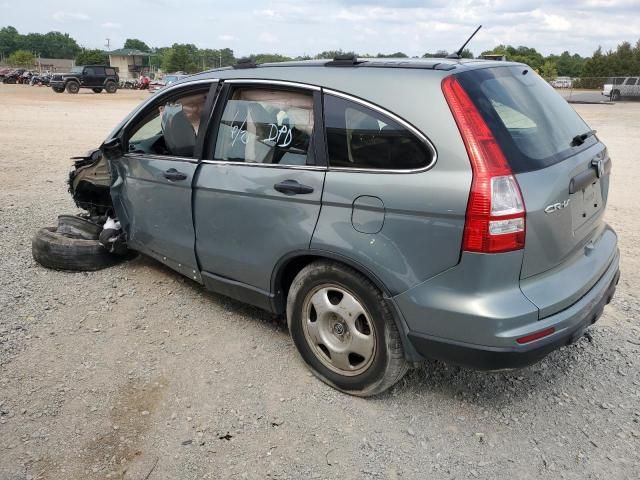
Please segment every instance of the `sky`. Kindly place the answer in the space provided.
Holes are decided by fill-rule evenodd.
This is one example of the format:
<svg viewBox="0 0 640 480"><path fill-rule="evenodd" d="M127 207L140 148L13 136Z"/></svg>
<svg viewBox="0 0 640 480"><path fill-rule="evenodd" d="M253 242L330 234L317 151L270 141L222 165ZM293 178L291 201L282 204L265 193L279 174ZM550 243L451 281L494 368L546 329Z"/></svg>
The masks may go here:
<svg viewBox="0 0 640 480"><path fill-rule="evenodd" d="M41 0L37 2L0 0L0 26L13 25L20 33L58 31L69 33L85 48L104 48L109 37L111 49L121 48L126 38L139 38L152 47L169 46L174 43L192 43L201 48L232 48L237 56L266 52L294 56L339 49L372 54L402 51L412 56L439 50L455 51L479 24L484 25L469 47L476 55L499 44L524 45L535 48L545 55L567 51L589 56L600 44L606 52L625 40L635 43L640 37L640 0L468 0L459 2L419 0L280 0L268 1L246 0L107 0Z"/></svg>

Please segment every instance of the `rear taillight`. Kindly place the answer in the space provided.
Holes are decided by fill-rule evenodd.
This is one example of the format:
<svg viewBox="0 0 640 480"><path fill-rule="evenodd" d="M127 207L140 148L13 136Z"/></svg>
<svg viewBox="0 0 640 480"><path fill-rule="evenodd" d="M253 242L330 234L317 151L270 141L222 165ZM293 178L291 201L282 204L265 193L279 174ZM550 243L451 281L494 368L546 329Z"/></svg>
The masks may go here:
<svg viewBox="0 0 640 480"><path fill-rule="evenodd" d="M505 252L524 248L525 240L525 207L518 184L495 137L466 92L454 76L449 76L442 81L442 90L462 136L471 163L473 178L467 207L463 241L463 250L471 252L494 253Z"/></svg>

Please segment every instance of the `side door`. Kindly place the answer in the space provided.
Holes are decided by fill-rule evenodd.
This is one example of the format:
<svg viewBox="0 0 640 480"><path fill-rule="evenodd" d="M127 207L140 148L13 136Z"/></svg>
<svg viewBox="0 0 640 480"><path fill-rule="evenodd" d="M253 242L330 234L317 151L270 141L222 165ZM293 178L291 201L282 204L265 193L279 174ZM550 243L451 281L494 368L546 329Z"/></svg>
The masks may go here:
<svg viewBox="0 0 640 480"><path fill-rule="evenodd" d="M201 281L194 250L194 233L191 203L191 185L198 163L201 147L198 141L204 129L200 129L201 121L208 119L207 109L211 106L217 80L173 88L149 103L122 129L120 142L128 150L116 159L111 158L112 180L111 195L116 213L127 236L127 242L130 247L153 257L195 280Z"/></svg>
<svg viewBox="0 0 640 480"><path fill-rule="evenodd" d="M94 71L94 76L92 80L91 86L98 87L104 87L106 73L104 67L93 67Z"/></svg>
<svg viewBox="0 0 640 480"><path fill-rule="evenodd" d="M324 164L320 89L312 86L264 80L226 80L211 122L202 163L194 183L194 214L197 254L205 285L211 289L267 309L271 307L271 276L278 261L291 252L308 249L319 214L326 168Z"/></svg>
<svg viewBox="0 0 640 480"><path fill-rule="evenodd" d="M88 87L93 86L95 83L95 71L93 67L85 67L82 74L80 78L80 82L81 86Z"/></svg>

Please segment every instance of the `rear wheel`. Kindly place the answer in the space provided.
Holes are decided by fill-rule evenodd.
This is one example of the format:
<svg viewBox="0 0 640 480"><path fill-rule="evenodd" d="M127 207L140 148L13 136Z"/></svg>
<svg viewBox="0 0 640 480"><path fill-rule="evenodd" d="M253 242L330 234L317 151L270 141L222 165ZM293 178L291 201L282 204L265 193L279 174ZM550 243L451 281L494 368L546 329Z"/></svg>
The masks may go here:
<svg viewBox="0 0 640 480"><path fill-rule="evenodd" d="M102 88L94 88L91 90L95 93L100 93L102 92Z"/></svg>
<svg viewBox="0 0 640 480"><path fill-rule="evenodd" d="M67 92L73 94L77 94L79 91L80 87L77 81L70 81L69 83L68 81L66 88Z"/></svg>
<svg viewBox="0 0 640 480"><path fill-rule="evenodd" d="M612 90L610 96L610 100L612 101L616 101L620 100L620 95L619 91L615 90Z"/></svg>
<svg viewBox="0 0 640 480"><path fill-rule="evenodd" d="M287 304L287 317L291 336L302 358L316 376L326 383L346 393L361 396L371 396L386 390L402 378L408 368L398 331L391 312L379 289L368 279L355 270L335 262L319 261L308 265L296 276L289 292Z"/></svg>
<svg viewBox="0 0 640 480"><path fill-rule="evenodd" d="M106 91L111 94L115 93L117 91L117 87L116 83L112 81L108 81L105 86Z"/></svg>

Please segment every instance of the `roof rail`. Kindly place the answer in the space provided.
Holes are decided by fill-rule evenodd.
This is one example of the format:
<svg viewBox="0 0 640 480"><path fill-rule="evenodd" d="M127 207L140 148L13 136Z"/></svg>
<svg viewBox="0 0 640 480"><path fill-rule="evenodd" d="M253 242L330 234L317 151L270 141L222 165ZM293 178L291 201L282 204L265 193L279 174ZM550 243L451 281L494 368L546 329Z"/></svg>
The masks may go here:
<svg viewBox="0 0 640 480"><path fill-rule="evenodd" d="M325 66L332 67L344 67L355 66L359 64L364 63L364 61L358 61L357 55L349 53L349 54L338 55L331 61L325 63Z"/></svg>
<svg viewBox="0 0 640 480"><path fill-rule="evenodd" d="M232 66L235 69L239 69L256 68L257 66L253 58L247 57L239 59L238 59L236 64Z"/></svg>

